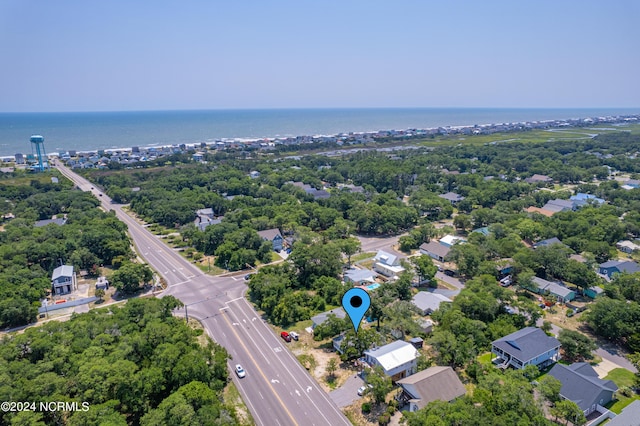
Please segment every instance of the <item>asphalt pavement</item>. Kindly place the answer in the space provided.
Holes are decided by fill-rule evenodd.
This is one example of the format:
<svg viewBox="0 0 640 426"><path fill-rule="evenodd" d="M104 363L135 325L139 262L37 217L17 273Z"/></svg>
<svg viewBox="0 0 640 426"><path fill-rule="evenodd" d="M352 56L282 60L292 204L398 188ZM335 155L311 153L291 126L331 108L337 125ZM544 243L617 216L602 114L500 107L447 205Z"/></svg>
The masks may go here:
<svg viewBox="0 0 640 426"><path fill-rule="evenodd" d="M236 384L257 425L351 425L347 419L329 397L289 351L285 344L261 318L243 296L247 288L242 276L208 276L166 245L114 203L94 185L58 163L54 162L57 168L81 189L92 192L100 201L106 211L112 210L128 226L130 235L140 256L166 280L168 287L160 296L173 295L186 305L178 314L198 319L212 339L227 349L232 358L228 363L231 378ZM246 377L241 379L234 374L233 366L239 363L246 369Z"/></svg>

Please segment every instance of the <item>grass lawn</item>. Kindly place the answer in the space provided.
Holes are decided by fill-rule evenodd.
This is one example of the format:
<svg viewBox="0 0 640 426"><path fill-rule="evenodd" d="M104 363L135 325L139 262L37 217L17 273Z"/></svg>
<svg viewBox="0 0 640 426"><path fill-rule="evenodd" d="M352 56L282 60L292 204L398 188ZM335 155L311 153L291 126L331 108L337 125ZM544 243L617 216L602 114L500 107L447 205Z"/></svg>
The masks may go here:
<svg viewBox="0 0 640 426"><path fill-rule="evenodd" d="M351 257L351 262L354 263L363 260L375 257L376 253L374 252L362 252L364 253L359 253Z"/></svg>
<svg viewBox="0 0 640 426"><path fill-rule="evenodd" d="M490 366L491 364L492 359L494 355L490 352L488 352L478 356L477 359L479 363L486 366Z"/></svg>
<svg viewBox="0 0 640 426"><path fill-rule="evenodd" d="M610 371L608 375L603 379L607 380L611 380L619 387L628 387L632 386L635 382L635 374L623 368L617 368Z"/></svg>
<svg viewBox="0 0 640 426"><path fill-rule="evenodd" d="M612 380L619 388L632 386L635 382L635 374L623 368L617 368L609 372L610 373L603 379L608 380ZM608 409L619 415L623 408L630 404L635 400L640 399L640 396L636 395L629 397L616 393L617 400L615 400L607 406Z"/></svg>

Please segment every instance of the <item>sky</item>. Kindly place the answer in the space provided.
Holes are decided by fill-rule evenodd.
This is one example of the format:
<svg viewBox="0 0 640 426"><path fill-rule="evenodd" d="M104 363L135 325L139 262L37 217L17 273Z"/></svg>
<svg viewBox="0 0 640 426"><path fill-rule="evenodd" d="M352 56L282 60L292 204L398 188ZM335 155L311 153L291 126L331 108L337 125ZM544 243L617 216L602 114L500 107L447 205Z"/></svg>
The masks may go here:
<svg viewBox="0 0 640 426"><path fill-rule="evenodd" d="M0 5L0 112L110 111L137 110L375 107L456 107L559 108L640 107L640 2L634 0L442 1L407 0L239 1L199 0L178 1L158 0L91 2L84 0L1 0Z"/></svg>

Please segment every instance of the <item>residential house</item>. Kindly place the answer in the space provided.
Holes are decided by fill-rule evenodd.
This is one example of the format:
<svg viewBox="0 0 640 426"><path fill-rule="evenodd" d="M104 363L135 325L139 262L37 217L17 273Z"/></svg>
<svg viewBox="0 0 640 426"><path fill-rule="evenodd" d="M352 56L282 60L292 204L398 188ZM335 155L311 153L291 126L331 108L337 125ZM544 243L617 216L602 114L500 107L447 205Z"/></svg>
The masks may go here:
<svg viewBox="0 0 640 426"><path fill-rule="evenodd" d="M471 231L471 233L480 233L485 236L487 236L489 235L491 231L490 231L489 227L480 227L482 228L478 228Z"/></svg>
<svg viewBox="0 0 640 426"><path fill-rule="evenodd" d="M336 318L343 319L346 317L346 313L342 307L321 313L311 318L312 322L312 329L319 325L325 322L333 314Z"/></svg>
<svg viewBox="0 0 640 426"><path fill-rule="evenodd" d="M578 208L588 204L604 204L606 200L596 197L595 195L582 193L578 193L570 197L570 200L574 203L574 207Z"/></svg>
<svg viewBox="0 0 640 426"><path fill-rule="evenodd" d="M630 179L626 181L625 180L624 185L629 187L633 189L638 188L640 188L640 180L632 179Z"/></svg>
<svg viewBox="0 0 640 426"><path fill-rule="evenodd" d="M196 211L197 218L194 221L195 226L201 231L204 231L208 226L218 224L222 222L223 217L214 218L216 217L212 208L206 208L204 209L200 209Z"/></svg>
<svg viewBox="0 0 640 426"><path fill-rule="evenodd" d="M557 237L554 237L549 239L543 240L538 242L533 245L533 248L546 247L552 246L552 245L556 244L560 244L566 247L566 245L560 241Z"/></svg>
<svg viewBox="0 0 640 426"><path fill-rule="evenodd" d="M592 286L585 290L584 294L588 297L594 299L598 297L603 294L604 294L604 290L600 287L596 286Z"/></svg>
<svg viewBox="0 0 640 426"><path fill-rule="evenodd" d="M409 404L409 411L414 412L425 407L430 402L438 400L448 402L452 401L466 393L466 389L455 372L451 367L438 366L434 366L397 381L397 384L403 389L396 399L402 404Z"/></svg>
<svg viewBox="0 0 640 426"><path fill-rule="evenodd" d="M637 426L639 422L640 416L640 400L634 400L633 402L624 408L621 413L616 416L607 423L607 426Z"/></svg>
<svg viewBox="0 0 640 426"><path fill-rule="evenodd" d="M466 239L465 239L461 237L450 235L444 235L439 241L439 243L447 247L451 247L456 244L459 243L466 243Z"/></svg>
<svg viewBox="0 0 640 426"><path fill-rule="evenodd" d="M52 219L41 220L37 221L34 223L34 227L42 227L46 226L50 224L53 224L61 226L65 224L68 218L64 217L59 218L53 215Z"/></svg>
<svg viewBox="0 0 640 426"><path fill-rule="evenodd" d="M517 369L523 369L528 365L534 365L541 368L558 361L561 357L560 352L560 342L556 339L546 335L544 331L535 327L527 327L492 342L492 347L491 352L497 356L497 362L499 366L504 368L511 366Z"/></svg>
<svg viewBox="0 0 640 426"><path fill-rule="evenodd" d="M427 255L443 263L450 250L450 247L443 245L436 241L432 240L428 243L423 243L420 247L420 253Z"/></svg>
<svg viewBox="0 0 640 426"><path fill-rule="evenodd" d="M550 211L554 213L565 211L571 211L576 209L576 208L573 202L569 200L556 199L550 200L542 207L543 210Z"/></svg>
<svg viewBox="0 0 640 426"><path fill-rule="evenodd" d="M439 308L441 303L446 302L452 302L452 300L440 294L423 291L421 291L412 297L412 303L416 306L423 316L428 315L435 311Z"/></svg>
<svg viewBox="0 0 640 426"><path fill-rule="evenodd" d="M400 260L399 256L391 254L383 250L379 250L374 258L373 269L377 272L387 277L397 276L405 270L404 267L400 266Z"/></svg>
<svg viewBox="0 0 640 426"><path fill-rule="evenodd" d="M611 260L606 262L599 265L599 273L606 276L608 279L612 279L614 274L624 273L633 273L640 272L640 265L633 261L627 261Z"/></svg>
<svg viewBox="0 0 640 426"><path fill-rule="evenodd" d="M69 265L58 266L53 272L52 277L52 290L55 295L59 295L66 294L70 293L77 288L76 277L73 266Z"/></svg>
<svg viewBox="0 0 640 426"><path fill-rule="evenodd" d="M439 197L444 199L448 201L453 205L457 204L461 201L465 199L466 198L462 196L453 192L446 192L448 193L438 195Z"/></svg>
<svg viewBox="0 0 640 426"><path fill-rule="evenodd" d="M381 366L385 374L395 381L414 374L417 370L417 359L419 354L415 347L411 344L402 340L398 340L383 346L370 349L364 352L365 361L372 367Z"/></svg>
<svg viewBox="0 0 640 426"><path fill-rule="evenodd" d="M525 286L530 290L538 294L549 295L554 296L561 304L575 299L576 295L574 291L560 284L537 277L533 277L531 281L531 286Z"/></svg>
<svg viewBox="0 0 640 426"><path fill-rule="evenodd" d="M261 231L258 231L258 235L264 240L269 241L272 243L273 250L278 252L283 249L283 237L280 232L277 228L272 228L274 229L269 229Z"/></svg>
<svg viewBox="0 0 640 426"><path fill-rule="evenodd" d="M551 217L554 213L553 211L549 211L544 209L533 206L528 207L524 210L528 213L535 213L540 214L547 217Z"/></svg>
<svg viewBox="0 0 640 426"><path fill-rule="evenodd" d="M616 243L616 247L621 251L625 253L631 254L635 251L640 250L640 245L638 245L628 240L624 240Z"/></svg>
<svg viewBox="0 0 640 426"><path fill-rule="evenodd" d="M545 175L537 174L535 174L530 177L525 179L525 182L530 183L549 183L553 182L553 179Z"/></svg>
<svg viewBox="0 0 640 426"><path fill-rule="evenodd" d="M249 174L249 175L252 179L256 179L256 178L260 177L260 172L256 171L251 171Z"/></svg>
<svg viewBox="0 0 640 426"><path fill-rule="evenodd" d="M618 389L617 385L611 380L601 380L592 366L587 363L582 362L568 365L557 364L550 370L548 374L560 381L562 386L560 390L560 396L577 404L586 416L597 410L598 406L602 407L612 401L614 392Z"/></svg>
<svg viewBox="0 0 640 426"><path fill-rule="evenodd" d="M375 282L375 280L377 273L367 269L357 269L353 268L348 270L344 273L344 283L351 283L356 286L363 285L367 285Z"/></svg>

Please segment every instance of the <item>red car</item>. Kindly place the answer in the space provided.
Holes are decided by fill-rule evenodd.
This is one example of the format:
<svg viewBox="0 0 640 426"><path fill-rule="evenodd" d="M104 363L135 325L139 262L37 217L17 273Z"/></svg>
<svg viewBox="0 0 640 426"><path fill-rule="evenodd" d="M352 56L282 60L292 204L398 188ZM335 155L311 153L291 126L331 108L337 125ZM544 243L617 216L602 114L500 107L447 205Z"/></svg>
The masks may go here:
<svg viewBox="0 0 640 426"><path fill-rule="evenodd" d="M284 331L282 332L281 333L281 337L287 342L291 342L291 337L288 332Z"/></svg>

